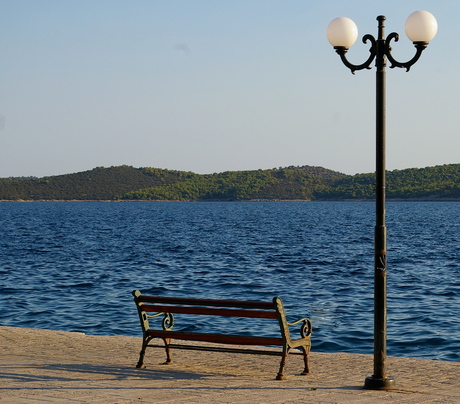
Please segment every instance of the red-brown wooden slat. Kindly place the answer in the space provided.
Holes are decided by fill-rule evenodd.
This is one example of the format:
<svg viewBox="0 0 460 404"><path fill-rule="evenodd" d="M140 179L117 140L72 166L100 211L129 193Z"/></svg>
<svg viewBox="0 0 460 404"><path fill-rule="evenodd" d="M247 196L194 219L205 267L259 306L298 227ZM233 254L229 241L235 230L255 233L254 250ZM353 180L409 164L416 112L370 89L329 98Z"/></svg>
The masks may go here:
<svg viewBox="0 0 460 404"><path fill-rule="evenodd" d="M273 302L248 301L230 300L203 299L183 298L152 296L142 295L136 299L139 302L146 302L159 303L174 304L197 305L208 306L231 307L249 308L260 309L265 309L274 308Z"/></svg>
<svg viewBox="0 0 460 404"><path fill-rule="evenodd" d="M209 342L240 345L272 345L283 346L283 338L246 336L240 335L207 334L201 333L193 333L177 331L149 330L148 334L153 337L162 338L168 338L184 340L189 340Z"/></svg>
<svg viewBox="0 0 460 404"><path fill-rule="evenodd" d="M278 318L275 311L250 310L234 309L226 309L203 307L186 307L178 306L156 305L143 304L140 309L146 312L153 312L157 313L161 312L190 314L207 315L213 315L233 317L261 318L274 319Z"/></svg>

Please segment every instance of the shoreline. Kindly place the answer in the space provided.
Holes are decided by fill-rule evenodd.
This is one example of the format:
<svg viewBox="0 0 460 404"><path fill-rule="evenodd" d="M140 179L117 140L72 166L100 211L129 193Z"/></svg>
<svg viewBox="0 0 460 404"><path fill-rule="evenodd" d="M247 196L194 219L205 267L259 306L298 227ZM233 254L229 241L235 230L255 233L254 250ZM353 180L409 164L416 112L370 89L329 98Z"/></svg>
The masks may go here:
<svg viewBox="0 0 460 404"><path fill-rule="evenodd" d="M26 200L20 199L18 200L0 200L0 203L32 203L34 202L45 203L49 202L56 203L93 202L108 203L148 202L155 203L161 202L166 203L199 203L204 202L208 203L217 202L215 203L224 202L292 202L366 202L375 203L375 199L296 199L261 199L239 200L179 200L142 200L138 199L132 200L81 200L83 199L61 200L54 199L48 200ZM386 198L386 202L460 202L460 198Z"/></svg>
<svg viewBox="0 0 460 404"><path fill-rule="evenodd" d="M302 359L300 355L289 355L286 369L287 381L274 381L279 366L279 357L195 351L173 350L173 364L167 365L160 364L165 358L163 349L148 348L146 358L147 369L135 369L142 338L118 336L90 336L82 333L0 326L2 382L0 392L0 403L33 403L37 402L76 403L235 403L289 403L310 402L333 403L395 403L460 402L460 363L425 359L388 357L388 374L396 378L396 388L388 391L363 390L364 379L372 374L372 355L341 353L318 353L313 350L311 354L311 374L304 376L298 375L302 368Z"/></svg>

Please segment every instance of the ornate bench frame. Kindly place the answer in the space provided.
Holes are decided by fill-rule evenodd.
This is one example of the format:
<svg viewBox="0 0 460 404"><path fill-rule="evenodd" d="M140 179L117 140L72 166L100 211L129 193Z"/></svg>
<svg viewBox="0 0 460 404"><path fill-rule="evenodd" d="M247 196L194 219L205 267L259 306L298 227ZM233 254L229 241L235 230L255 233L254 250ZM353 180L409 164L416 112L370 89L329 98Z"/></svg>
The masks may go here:
<svg viewBox="0 0 460 404"><path fill-rule="evenodd" d="M300 374L305 375L309 373L309 354L311 346L310 336L313 330L309 319L303 318L291 323L287 322L283 304L281 298L275 297L272 302L177 298L142 295L140 291L134 289L133 294L143 333L143 341L137 368L144 368L144 358L147 347L162 347L164 346L150 344L152 339L159 338L163 340L166 353L166 364L172 363L170 349L185 349L254 354L271 355L278 355L282 356L278 373L276 377L277 380L285 380L284 371L287 357L292 348L301 348L304 360L304 371ZM278 320L280 331L280 337L267 337L227 334L201 333L186 331L173 331L174 321L174 314L184 314L273 319ZM282 351L213 346L199 345L187 345L172 343L173 339L205 342L221 344L263 346L282 346ZM301 323L299 339L291 339L289 327ZM152 329L149 320L163 315L160 329Z"/></svg>

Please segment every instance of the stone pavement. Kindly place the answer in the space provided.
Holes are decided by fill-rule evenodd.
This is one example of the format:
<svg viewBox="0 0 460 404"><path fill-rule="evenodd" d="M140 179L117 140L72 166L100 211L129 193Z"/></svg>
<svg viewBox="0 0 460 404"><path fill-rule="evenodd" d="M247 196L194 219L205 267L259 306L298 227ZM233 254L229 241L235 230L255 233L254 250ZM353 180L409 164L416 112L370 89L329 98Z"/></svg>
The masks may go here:
<svg viewBox="0 0 460 404"><path fill-rule="evenodd" d="M330 354L311 352L311 375L303 376L297 374L303 369L301 356L290 355L286 367L287 381L274 381L280 357L173 350L173 363L169 365L160 365L165 357L163 349L149 348L145 361L147 369L135 369L141 344L141 338L112 336L89 336L79 333L9 327L0 327L0 403L201 403L455 403L460 403L460 363L404 358L388 358L389 373L396 378L397 388L389 391L371 391L363 389L364 379L372 373L372 355L337 353Z"/></svg>

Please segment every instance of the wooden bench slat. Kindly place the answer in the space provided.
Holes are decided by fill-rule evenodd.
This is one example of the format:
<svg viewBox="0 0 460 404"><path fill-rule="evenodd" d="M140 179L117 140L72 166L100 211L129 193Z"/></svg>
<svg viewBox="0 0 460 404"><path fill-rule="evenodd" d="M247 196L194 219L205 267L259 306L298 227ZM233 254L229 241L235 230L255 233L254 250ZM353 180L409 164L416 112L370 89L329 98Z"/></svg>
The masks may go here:
<svg viewBox="0 0 460 404"><path fill-rule="evenodd" d="M138 300L140 302L144 302L163 303L175 305L176 304L196 305L207 306L230 307L250 308L257 309L274 309L274 304L271 302L249 301L229 300L204 299L184 298L180 298L157 296L149 296L141 295Z"/></svg>
<svg viewBox="0 0 460 404"><path fill-rule="evenodd" d="M202 307L189 307L177 306L155 305L151 305L143 304L140 309L146 312L165 313L179 313L186 314L209 315L214 315L232 317L262 318L271 319L277 319L276 311L249 310L235 309L225 309Z"/></svg>
<svg viewBox="0 0 460 404"><path fill-rule="evenodd" d="M149 330L148 334L153 337L160 338L170 338L184 340L189 340L229 344L240 345L270 345L283 346L283 339L275 337L262 337L239 335L212 334L198 333L194 333L178 331Z"/></svg>

